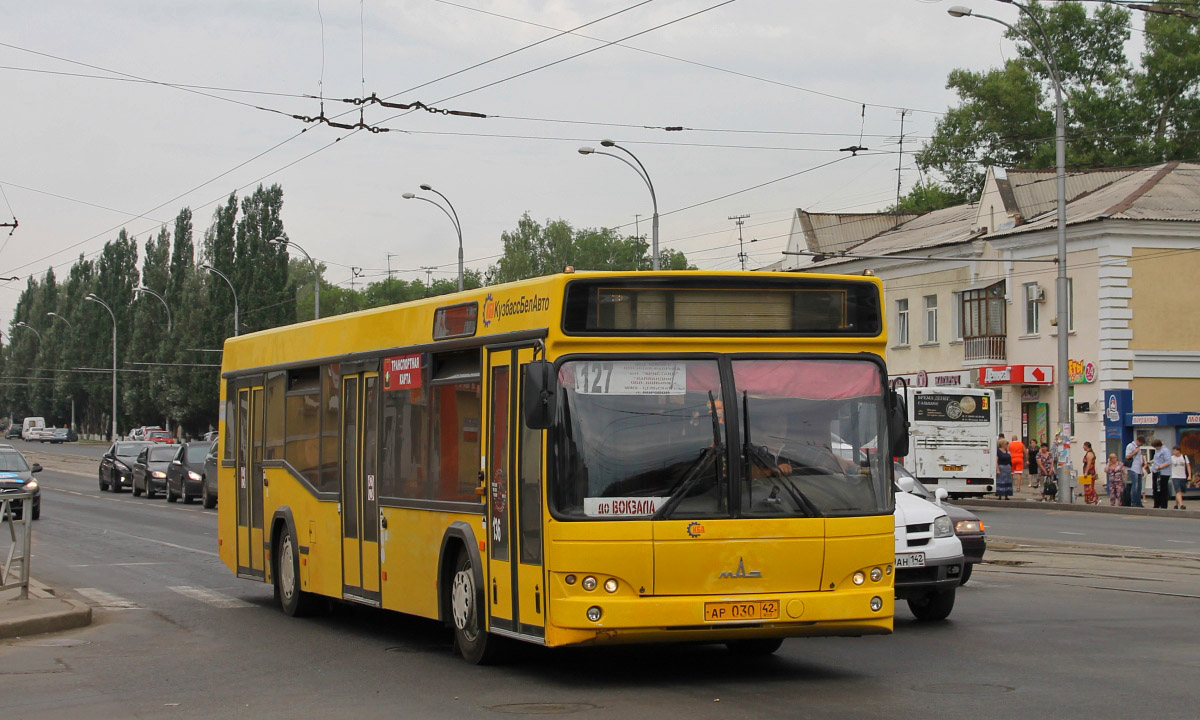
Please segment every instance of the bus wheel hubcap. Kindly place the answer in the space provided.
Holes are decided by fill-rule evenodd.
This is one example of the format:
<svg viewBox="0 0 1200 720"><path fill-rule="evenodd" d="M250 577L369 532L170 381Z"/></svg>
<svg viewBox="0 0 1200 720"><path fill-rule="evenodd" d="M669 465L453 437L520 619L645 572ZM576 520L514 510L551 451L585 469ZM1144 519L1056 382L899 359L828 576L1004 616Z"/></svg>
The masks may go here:
<svg viewBox="0 0 1200 720"><path fill-rule="evenodd" d="M453 619L456 627L460 630L467 629L470 616L473 590L473 584L470 568L465 568L456 573L453 581L451 601Z"/></svg>
<svg viewBox="0 0 1200 720"><path fill-rule="evenodd" d="M290 598L293 592L294 577L292 544L291 546L290 538L284 541L281 553L281 559L279 571L280 575L281 592L285 598Z"/></svg>

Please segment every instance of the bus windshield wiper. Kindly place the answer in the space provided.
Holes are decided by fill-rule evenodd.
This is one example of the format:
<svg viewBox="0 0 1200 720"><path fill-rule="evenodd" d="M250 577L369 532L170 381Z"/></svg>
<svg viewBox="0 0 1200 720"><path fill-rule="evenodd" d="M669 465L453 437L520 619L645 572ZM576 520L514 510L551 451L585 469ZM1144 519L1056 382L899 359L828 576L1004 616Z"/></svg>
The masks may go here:
<svg viewBox="0 0 1200 720"><path fill-rule="evenodd" d="M789 494L798 507L802 508L810 517L821 517L822 513L817 508L786 474L780 471L777 462L770 459L766 449L751 442L748 392L743 390L743 454L744 480L747 484L747 488L752 492L753 482L752 472L754 464L764 468L774 477L779 479L780 483ZM752 506L753 498L751 493L750 500Z"/></svg>
<svg viewBox="0 0 1200 720"><path fill-rule="evenodd" d="M712 391L708 391L708 402L713 428L713 444L704 450L672 491L669 500L652 516L652 520L666 519L670 516L694 484L701 476L703 471L710 463L715 464L725 450L725 446L721 439L720 424Z"/></svg>

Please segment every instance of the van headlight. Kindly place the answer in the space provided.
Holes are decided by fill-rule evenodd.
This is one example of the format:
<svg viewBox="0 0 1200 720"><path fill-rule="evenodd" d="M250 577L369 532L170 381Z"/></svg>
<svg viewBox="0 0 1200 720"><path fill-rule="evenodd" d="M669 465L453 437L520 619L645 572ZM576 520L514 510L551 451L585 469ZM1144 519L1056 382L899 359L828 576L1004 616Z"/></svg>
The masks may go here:
<svg viewBox="0 0 1200 720"><path fill-rule="evenodd" d="M936 518L933 524L935 538L949 537L954 535L954 531L953 524L947 514Z"/></svg>

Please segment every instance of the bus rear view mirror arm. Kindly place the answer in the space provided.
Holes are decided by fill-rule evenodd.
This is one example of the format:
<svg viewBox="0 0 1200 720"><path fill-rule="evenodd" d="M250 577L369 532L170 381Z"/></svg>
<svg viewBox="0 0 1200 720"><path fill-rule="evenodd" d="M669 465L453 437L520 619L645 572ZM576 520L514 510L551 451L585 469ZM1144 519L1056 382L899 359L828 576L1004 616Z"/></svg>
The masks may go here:
<svg viewBox="0 0 1200 720"><path fill-rule="evenodd" d="M522 403L525 425L532 429L547 429L552 426L555 418L557 390L555 369L552 363L543 361L534 361L524 366L524 375L522 385Z"/></svg>
<svg viewBox="0 0 1200 720"><path fill-rule="evenodd" d="M889 393L888 414L888 427L891 444L891 457L906 457L909 453L909 429L907 415L907 411L903 397L897 391L893 390Z"/></svg>

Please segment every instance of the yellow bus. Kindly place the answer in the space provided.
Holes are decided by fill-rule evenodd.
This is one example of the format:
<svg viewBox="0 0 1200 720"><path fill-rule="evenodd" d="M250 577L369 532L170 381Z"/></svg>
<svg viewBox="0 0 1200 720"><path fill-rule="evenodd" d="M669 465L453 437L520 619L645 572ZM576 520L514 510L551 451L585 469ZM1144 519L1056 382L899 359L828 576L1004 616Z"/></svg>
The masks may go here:
<svg viewBox="0 0 1200 720"><path fill-rule="evenodd" d="M561 274L282 327L226 340L222 368L221 460L218 474L220 558L237 576L272 583L284 612L300 616L332 598L440 620L452 629L459 652L470 662L489 662L510 639L556 646L617 643L715 642L743 654L772 653L786 637L890 634L894 607L892 455L906 452L904 410L887 385L881 284L877 278L732 272L576 273Z"/></svg>

